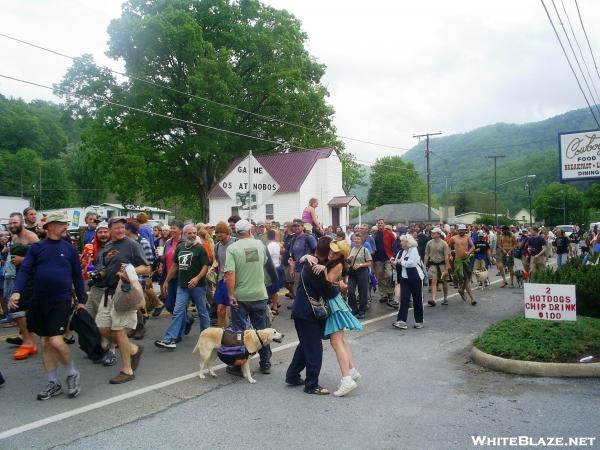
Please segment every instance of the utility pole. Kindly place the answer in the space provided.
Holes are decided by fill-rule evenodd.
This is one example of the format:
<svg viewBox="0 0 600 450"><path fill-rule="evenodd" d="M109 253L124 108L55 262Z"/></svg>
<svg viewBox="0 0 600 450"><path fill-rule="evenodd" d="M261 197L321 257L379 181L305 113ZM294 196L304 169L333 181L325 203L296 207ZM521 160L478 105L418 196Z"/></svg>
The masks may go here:
<svg viewBox="0 0 600 450"><path fill-rule="evenodd" d="M532 179L535 178L535 175L528 175L527 178L526 187L528 191L529 203L529 222L531 228L532 226L532 196L531 189Z"/></svg>
<svg viewBox="0 0 600 450"><path fill-rule="evenodd" d="M494 213L495 217L496 227L499 225L497 209L497 159L499 158L503 158L507 155L492 155L490 156L485 156L486 159L494 159Z"/></svg>
<svg viewBox="0 0 600 450"><path fill-rule="evenodd" d="M561 188L561 192L563 199L563 208L562 206L563 214L563 224L566 224L566 196L564 190L564 188Z"/></svg>
<svg viewBox="0 0 600 450"><path fill-rule="evenodd" d="M413 138L419 138L426 137L426 147L425 152L427 176L427 186L428 208L428 222L431 223L431 176L430 163L429 140L430 136L441 135L441 132L434 133L426 133L419 135L413 135Z"/></svg>

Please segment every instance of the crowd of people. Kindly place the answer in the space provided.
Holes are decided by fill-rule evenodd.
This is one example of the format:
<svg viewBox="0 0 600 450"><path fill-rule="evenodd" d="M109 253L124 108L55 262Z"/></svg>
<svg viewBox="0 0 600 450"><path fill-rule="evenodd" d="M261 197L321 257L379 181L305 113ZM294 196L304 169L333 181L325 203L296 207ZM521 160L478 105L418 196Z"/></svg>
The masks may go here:
<svg viewBox="0 0 600 450"><path fill-rule="evenodd" d="M559 268L570 258L592 251L600 252L600 233L596 229L584 237L578 227L567 237L561 229L502 227L455 224L386 224L384 220L347 228L322 226L315 211L319 201L312 199L299 218L280 224L270 221L251 222L234 215L216 224L173 221L170 225L152 227L145 212L130 218L103 218L88 212L84 226L76 236L69 235L67 214L50 213L40 223L34 208L11 214L7 231L0 232L2 322L18 327L19 337L9 337L6 342L17 347L13 357L19 361L38 354L39 344L48 382L37 398L44 401L63 392L57 369L64 367L68 395L75 398L81 390L80 374L74 364L68 346L75 342L72 323L74 316L91 318L86 332L90 359L105 366L119 365L119 372L108 381L113 385L133 381L145 347L137 343L145 337L145 321L167 310L171 321L154 347L171 352L191 331L197 315L200 332L210 326L229 327L235 330L265 329L280 312L283 295L294 301L289 306L299 342L286 374L286 383L303 386L306 393L324 395L330 392L319 384L324 339L329 339L339 364L341 380L333 395L343 396L356 389L361 378L345 338L345 331L358 331L371 306L372 292L378 292L378 301L398 311L393 328L407 330L409 308L413 308L415 330L424 327L423 291L429 287L432 296L427 305L435 308L440 284L443 306L447 306L450 286L455 288L463 301L478 304L472 289L474 274L490 270L495 265L504 287L515 287L515 259L521 259L526 274L545 270L548 258L555 254ZM121 297L133 284L125 269L135 270L145 300L133 309L122 306ZM271 350L267 344L259 350L259 368L264 375L271 372ZM241 377L240 366L227 366L227 372ZM191 314L190 301L196 310Z"/></svg>

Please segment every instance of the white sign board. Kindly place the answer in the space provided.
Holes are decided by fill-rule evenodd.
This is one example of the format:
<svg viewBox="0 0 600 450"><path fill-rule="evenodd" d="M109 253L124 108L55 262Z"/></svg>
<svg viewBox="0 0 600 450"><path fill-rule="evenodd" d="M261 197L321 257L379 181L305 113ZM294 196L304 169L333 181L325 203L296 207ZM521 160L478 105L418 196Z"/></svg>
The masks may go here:
<svg viewBox="0 0 600 450"><path fill-rule="evenodd" d="M600 179L600 130L587 131L559 134L559 153L560 175L561 181L575 181Z"/></svg>
<svg viewBox="0 0 600 450"><path fill-rule="evenodd" d="M220 186L235 203L245 209L250 208L250 199L253 209L262 204L272 196L279 188L278 184L258 161L251 155L250 155L236 165L232 171L221 181ZM248 197L251 193L251 199Z"/></svg>
<svg viewBox="0 0 600 450"><path fill-rule="evenodd" d="M524 283L524 294L525 318L560 321L576 321L576 300L575 285L565 285L534 283Z"/></svg>

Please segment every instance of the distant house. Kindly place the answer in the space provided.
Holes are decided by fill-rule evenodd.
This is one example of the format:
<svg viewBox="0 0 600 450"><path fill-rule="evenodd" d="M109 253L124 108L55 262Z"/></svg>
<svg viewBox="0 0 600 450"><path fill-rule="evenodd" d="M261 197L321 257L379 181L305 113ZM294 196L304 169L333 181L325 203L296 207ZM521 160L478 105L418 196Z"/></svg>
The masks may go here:
<svg viewBox="0 0 600 450"><path fill-rule="evenodd" d="M348 222L350 207L362 207L356 196L346 196L342 186L342 163L333 148L321 148L319 149L276 154L255 156L256 160L260 163L279 186L278 191L263 204L251 210L251 219L257 221L272 220L282 223L302 216L302 212L311 198L316 198L320 201L316 212L322 225L345 226ZM242 160L238 159L232 163L221 179L209 193L209 217L212 222L224 220L235 213L243 217L248 217L248 210L242 210L226 193L219 185Z"/></svg>
<svg viewBox="0 0 600 450"><path fill-rule="evenodd" d="M361 218L362 222L373 225L380 217L387 223L392 224L405 223L403 224L416 223L428 223L427 204L419 202L407 203L382 205L365 214ZM431 223L438 223L442 218L440 211L431 207ZM355 224L359 223L359 218L350 219L350 224Z"/></svg>
<svg viewBox="0 0 600 450"><path fill-rule="evenodd" d="M530 221L530 214L528 209L521 209L512 216L513 220L517 221L520 225L525 226L529 226L530 222L533 224L537 223L536 222L536 218L534 214L532 212L531 219Z"/></svg>
<svg viewBox="0 0 600 450"><path fill-rule="evenodd" d="M479 212L468 212L456 215L453 222L457 224L474 224L477 219L486 214Z"/></svg>

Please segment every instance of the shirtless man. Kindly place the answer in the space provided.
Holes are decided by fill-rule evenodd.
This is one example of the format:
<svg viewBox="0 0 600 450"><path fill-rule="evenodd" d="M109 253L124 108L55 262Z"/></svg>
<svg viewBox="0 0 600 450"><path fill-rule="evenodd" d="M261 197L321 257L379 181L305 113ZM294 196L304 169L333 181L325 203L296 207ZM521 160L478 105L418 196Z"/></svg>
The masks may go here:
<svg viewBox="0 0 600 450"><path fill-rule="evenodd" d="M470 258L475 248L471 238L466 233L466 226L462 224L458 226L458 234L453 237L452 241L455 253L454 266L454 275L458 281L458 292L462 299L466 302L465 289L470 298L472 306L477 303L474 299L471 291L470 282L471 273Z"/></svg>
<svg viewBox="0 0 600 450"><path fill-rule="evenodd" d="M424 262L429 269L429 276L431 280L431 285L432 299L428 301L429 306L436 307L437 284L438 280L442 282L444 299L441 305L448 305L448 274L450 270L450 250L448 245L441 237L442 230L436 226L431 232L433 239L427 242L425 249Z"/></svg>
<svg viewBox="0 0 600 450"><path fill-rule="evenodd" d="M4 294L7 298L12 294L12 290L15 282L17 270L24 259L26 252L16 251L17 246L24 250L22 246L28 246L40 240L34 232L30 231L25 228L24 219L21 213L15 212L10 215L9 220L8 229L12 235L11 240L11 245L10 264L7 260L7 265L5 277ZM19 305L18 309L10 311L11 318L16 322L22 337L21 342L13 341L20 346L14 354L14 359L25 359L31 355L37 354L37 350L34 339L34 335L27 330L26 318L25 316L28 303L31 299L23 293L23 298Z"/></svg>
<svg viewBox="0 0 600 450"><path fill-rule="evenodd" d="M503 279L502 289L508 285L505 274L504 268L506 267L509 269L510 277L510 287L514 288L514 260L513 251L518 245L516 239L507 226L506 225L502 227L502 234L498 237L497 244L497 267Z"/></svg>

